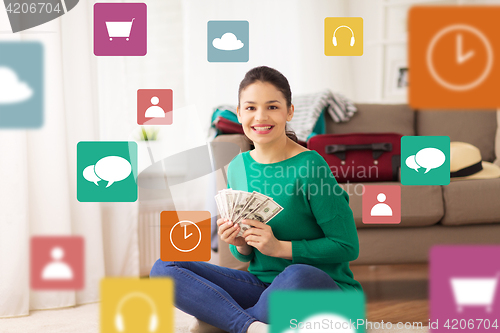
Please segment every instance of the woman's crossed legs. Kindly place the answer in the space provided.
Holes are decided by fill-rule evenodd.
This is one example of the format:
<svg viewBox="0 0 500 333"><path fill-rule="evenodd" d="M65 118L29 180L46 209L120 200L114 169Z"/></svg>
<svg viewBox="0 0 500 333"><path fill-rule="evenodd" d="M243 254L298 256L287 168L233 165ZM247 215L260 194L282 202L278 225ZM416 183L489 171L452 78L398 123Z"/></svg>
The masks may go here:
<svg viewBox="0 0 500 333"><path fill-rule="evenodd" d="M175 290L175 306L181 310L205 322L229 332L245 333L251 323L257 320L268 324L268 300L270 293L275 290L320 289L339 289L334 280L323 271L313 266L300 264L290 265L269 284L261 281L251 273L218 266L203 262L165 262L158 260L151 270L150 277L170 277L174 280Z"/></svg>

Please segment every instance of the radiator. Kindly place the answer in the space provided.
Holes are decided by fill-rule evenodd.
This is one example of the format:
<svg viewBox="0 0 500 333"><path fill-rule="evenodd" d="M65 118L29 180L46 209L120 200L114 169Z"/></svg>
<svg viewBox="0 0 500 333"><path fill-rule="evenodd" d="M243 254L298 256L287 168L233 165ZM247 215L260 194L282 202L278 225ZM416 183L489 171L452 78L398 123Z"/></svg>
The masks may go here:
<svg viewBox="0 0 500 333"><path fill-rule="evenodd" d="M149 276L150 271L155 262L160 258L160 214L165 206L163 201L162 205L147 205L140 203L139 214L139 228L138 232L139 240L139 252L140 274L141 277L145 276Z"/></svg>

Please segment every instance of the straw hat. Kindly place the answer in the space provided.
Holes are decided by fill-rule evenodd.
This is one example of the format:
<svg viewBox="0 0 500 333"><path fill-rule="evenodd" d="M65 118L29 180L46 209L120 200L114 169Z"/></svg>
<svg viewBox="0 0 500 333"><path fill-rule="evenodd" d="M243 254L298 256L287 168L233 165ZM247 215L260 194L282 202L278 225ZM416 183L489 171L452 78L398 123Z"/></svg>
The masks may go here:
<svg viewBox="0 0 500 333"><path fill-rule="evenodd" d="M482 160L481 154L479 149L471 144L463 142L450 142L450 169L451 173L450 175L452 180L471 179L491 179L500 177L500 167L488 162Z"/></svg>

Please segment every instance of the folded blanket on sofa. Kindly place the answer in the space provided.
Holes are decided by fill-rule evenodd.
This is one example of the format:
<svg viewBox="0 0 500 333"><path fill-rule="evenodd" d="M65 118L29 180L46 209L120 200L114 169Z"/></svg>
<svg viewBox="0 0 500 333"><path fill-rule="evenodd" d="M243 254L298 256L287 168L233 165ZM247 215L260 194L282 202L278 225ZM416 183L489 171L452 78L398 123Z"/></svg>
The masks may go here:
<svg viewBox="0 0 500 333"><path fill-rule="evenodd" d="M318 123L325 120L321 117L322 111L327 112L336 123L347 122L353 116L357 109L353 103L341 94L333 93L329 90L325 90L318 93L296 96L292 101L295 108L294 117L289 123L290 127L294 130L299 140L306 141L311 137L317 134L325 134L324 124L321 129Z"/></svg>

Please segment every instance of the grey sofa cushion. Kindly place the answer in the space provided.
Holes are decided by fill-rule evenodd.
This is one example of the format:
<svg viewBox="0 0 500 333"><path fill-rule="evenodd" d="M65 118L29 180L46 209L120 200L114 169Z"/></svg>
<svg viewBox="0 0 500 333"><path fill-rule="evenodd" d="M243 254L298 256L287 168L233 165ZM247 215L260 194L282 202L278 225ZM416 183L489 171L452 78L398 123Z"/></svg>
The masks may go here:
<svg viewBox="0 0 500 333"><path fill-rule="evenodd" d="M416 134L420 136L449 136L451 141L460 141L470 143L480 149L483 160L493 162L495 158L494 144L497 125L497 113L493 111L438 111L427 110L416 112Z"/></svg>
<svg viewBox="0 0 500 333"><path fill-rule="evenodd" d="M444 214L441 186L406 186L402 185L398 182L377 182L375 183L348 183L339 184L349 195L350 200L349 204L353 212L354 218L358 229L365 228L420 227L433 225L439 222L442 218ZM368 186L371 185L401 185L401 224L363 224L362 219L362 186L363 184Z"/></svg>
<svg viewBox="0 0 500 333"><path fill-rule="evenodd" d="M361 132L366 133L375 133L390 132L399 133L403 135L415 135L415 129L414 112L405 104L397 105L383 104L356 104L358 111L348 122L342 123L334 123L332 119L327 114L325 118L326 126L326 133L331 134L357 133Z"/></svg>
<svg viewBox="0 0 500 333"><path fill-rule="evenodd" d="M381 264L397 264L424 263L428 262L429 256L429 250L435 245L439 245L448 244L452 245L465 244L500 244L500 224L479 225L469 226L453 226L453 227L436 224L436 225L424 228L419 228L363 229L358 231L358 235L360 246L359 258L350 264L368 264L372 265Z"/></svg>
<svg viewBox="0 0 500 333"><path fill-rule="evenodd" d="M464 225L490 223L500 223L500 206L499 202L500 194L500 178L495 179L467 180L461 180L453 181L448 185L443 187L443 195L446 214L441 222L444 225Z"/></svg>

